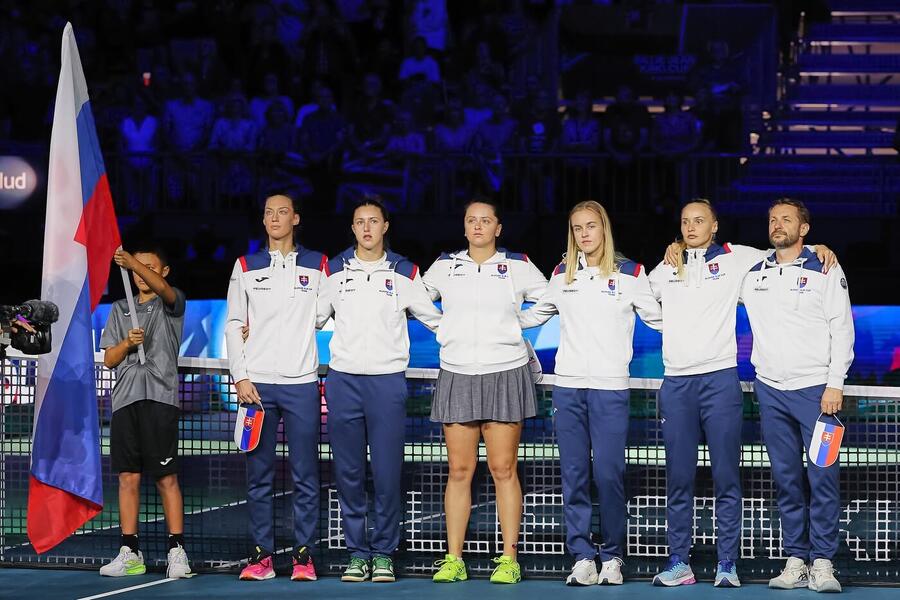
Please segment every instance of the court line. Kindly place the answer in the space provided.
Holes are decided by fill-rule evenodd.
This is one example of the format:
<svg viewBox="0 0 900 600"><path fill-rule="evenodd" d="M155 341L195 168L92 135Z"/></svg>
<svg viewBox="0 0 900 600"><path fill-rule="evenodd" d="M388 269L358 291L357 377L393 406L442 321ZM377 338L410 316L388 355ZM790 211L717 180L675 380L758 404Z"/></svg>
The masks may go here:
<svg viewBox="0 0 900 600"><path fill-rule="evenodd" d="M150 582L104 593L80 598L77 600L93 600L125 593L170 582L177 581L179 578L167 578Z"/></svg>

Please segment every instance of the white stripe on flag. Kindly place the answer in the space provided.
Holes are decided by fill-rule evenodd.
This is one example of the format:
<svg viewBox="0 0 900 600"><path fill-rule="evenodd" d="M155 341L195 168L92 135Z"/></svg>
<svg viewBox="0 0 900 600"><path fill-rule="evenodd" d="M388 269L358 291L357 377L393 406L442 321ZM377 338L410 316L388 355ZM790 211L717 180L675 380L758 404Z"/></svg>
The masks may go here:
<svg viewBox="0 0 900 600"><path fill-rule="evenodd" d="M52 326L54 342L52 352L39 357L35 409L35 424L51 377L55 369L60 349L71 321L74 308L87 278L87 252L85 247L74 240L83 212L82 186L76 120L80 107L87 99L85 82L71 24L67 24L64 32L61 56L62 61L55 105L49 159L41 299L54 302L59 308L59 321Z"/></svg>

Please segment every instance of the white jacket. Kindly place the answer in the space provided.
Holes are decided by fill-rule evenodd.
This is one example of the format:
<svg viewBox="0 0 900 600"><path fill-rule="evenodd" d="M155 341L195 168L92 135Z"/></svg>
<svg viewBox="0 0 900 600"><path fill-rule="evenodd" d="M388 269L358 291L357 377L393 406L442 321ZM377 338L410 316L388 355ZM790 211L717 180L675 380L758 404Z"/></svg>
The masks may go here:
<svg viewBox="0 0 900 600"><path fill-rule="evenodd" d="M566 263L562 263L555 269L545 293L534 306L520 314L519 321L523 328L540 325L558 313L560 317L560 340L556 358L556 385L563 387L611 390L629 389L629 366L633 353L634 313L638 313L645 324L656 330L662 329L662 310L651 290L643 265L625 259L617 261L616 270L607 276L601 276L597 267L586 267L583 254L579 252L579 267L571 284L566 284Z"/></svg>
<svg viewBox="0 0 900 600"><path fill-rule="evenodd" d="M650 286L656 298L661 301L663 318L663 360L666 376L698 375L737 366L736 323L736 310L743 278L752 266L764 258L765 251L738 245L712 244L706 249L690 249L685 251L683 276L679 277L676 270L662 261L649 275Z"/></svg>
<svg viewBox="0 0 900 600"><path fill-rule="evenodd" d="M333 314L335 318L334 333L330 343L330 367L342 372L359 375L376 375L403 372L408 367L410 346L407 323L407 311L430 329L437 329L441 317L424 286L417 266L401 255L388 252L374 269L367 269L355 256L355 250L351 247L327 263L327 279L323 283L318 302L318 326L323 325Z"/></svg>
<svg viewBox="0 0 900 600"><path fill-rule="evenodd" d="M777 264L774 252L753 267L744 280L741 297L746 307L753 334L753 347L751 359L760 380L776 389L794 390L823 384L842 391L847 372L853 360L854 328L846 278L840 266L835 264L826 275L821 272L822 265L815 254L805 247L799 257L791 263Z"/></svg>
<svg viewBox="0 0 900 600"><path fill-rule="evenodd" d="M424 275L424 282L433 299L442 301L443 318L436 337L441 346L440 354L441 368L451 372L470 375L493 373L513 369L527 364L529 358L518 319L523 301L537 301L546 288L547 280L525 254L512 253L500 248L495 255L480 265L470 258L466 250L440 256Z"/></svg>
<svg viewBox="0 0 900 600"><path fill-rule="evenodd" d="M298 246L285 257L278 251L270 252L265 248L254 254L241 257L236 261L228 289L225 332L230 371L235 382L248 378L255 383L299 384L317 381L318 357L315 336L316 312L316 299L327 261L323 254ZM245 343L242 338L241 327L248 323L252 331Z"/></svg>

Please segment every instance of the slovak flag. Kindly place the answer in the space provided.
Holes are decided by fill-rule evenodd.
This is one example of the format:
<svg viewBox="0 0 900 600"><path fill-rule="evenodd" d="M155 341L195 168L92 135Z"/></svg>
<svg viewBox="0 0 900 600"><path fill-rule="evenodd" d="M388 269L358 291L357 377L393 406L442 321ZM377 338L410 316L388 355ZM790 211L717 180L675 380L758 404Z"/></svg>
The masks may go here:
<svg viewBox="0 0 900 600"><path fill-rule="evenodd" d="M248 452L254 450L258 444L264 420L265 413L261 406L241 404L237 410L234 434L234 442L242 452Z"/></svg>
<svg viewBox="0 0 900 600"><path fill-rule="evenodd" d="M102 510L102 478L91 313L99 302L107 283L112 257L121 240L89 102L85 79L71 24L66 25L62 38L61 65L50 144L41 298L59 305L59 321L53 325L54 349L39 358L27 516L27 535L38 554L50 550Z"/></svg>
<svg viewBox="0 0 900 600"><path fill-rule="evenodd" d="M835 416L836 423L830 423L822 420L822 415L820 415L813 432L808 455L809 461L820 467L828 467L835 463L838 458L841 444L845 428Z"/></svg>

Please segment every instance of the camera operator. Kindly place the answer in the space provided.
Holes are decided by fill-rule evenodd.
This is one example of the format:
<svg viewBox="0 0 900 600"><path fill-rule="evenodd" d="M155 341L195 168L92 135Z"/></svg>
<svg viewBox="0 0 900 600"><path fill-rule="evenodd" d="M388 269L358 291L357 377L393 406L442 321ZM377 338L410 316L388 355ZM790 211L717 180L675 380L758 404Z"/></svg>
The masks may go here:
<svg viewBox="0 0 900 600"><path fill-rule="evenodd" d="M31 326L28 322L20 319L15 318L6 324L0 324L0 333L18 333L20 328L30 333L36 333L35 328Z"/></svg>
<svg viewBox="0 0 900 600"><path fill-rule="evenodd" d="M51 325L59 319L59 310L55 303L37 300L29 300L19 305L0 305L0 360L4 360L6 347L10 346L22 353L28 355L44 354L51 351L52 347L51 330Z"/></svg>

